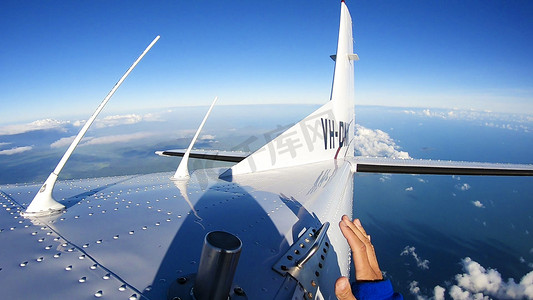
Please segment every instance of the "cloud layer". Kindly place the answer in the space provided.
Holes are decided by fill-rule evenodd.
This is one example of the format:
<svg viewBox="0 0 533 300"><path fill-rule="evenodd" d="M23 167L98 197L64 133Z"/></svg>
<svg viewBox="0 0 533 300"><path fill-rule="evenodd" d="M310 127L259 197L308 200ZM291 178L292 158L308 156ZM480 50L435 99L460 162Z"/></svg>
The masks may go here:
<svg viewBox="0 0 533 300"><path fill-rule="evenodd" d="M11 155L20 153L28 151L33 149L33 146L24 146L22 147L17 147L9 149L4 150L0 150L0 155Z"/></svg>
<svg viewBox="0 0 533 300"><path fill-rule="evenodd" d="M145 132L137 132L137 133L118 135L107 136L94 138L90 138L85 142L81 144L79 146L92 145L110 144L115 143L123 143L128 142L134 140L142 139L150 137L154 135L153 133Z"/></svg>
<svg viewBox="0 0 533 300"><path fill-rule="evenodd" d="M147 132L137 132L135 133L118 135L114 135L99 137L85 137L78 146L95 145L109 144L116 143L124 143L132 141L151 137L155 135L155 133ZM51 148L60 148L69 146L72 142L76 136L71 136L69 137L61 138L50 145Z"/></svg>
<svg viewBox="0 0 533 300"><path fill-rule="evenodd" d="M39 120L29 123L23 124L9 125L0 127L0 135L13 135L20 134L32 131L56 129L57 130L64 130L64 125L71 123L67 121L61 121L53 119L42 119L44 120Z"/></svg>
<svg viewBox="0 0 533 300"><path fill-rule="evenodd" d="M83 126L86 122L86 120L66 121L51 119L43 119L41 120L37 120L30 123L0 126L0 135L13 135L25 133L33 131L44 130L54 130L67 131L67 126L69 125L77 127ZM143 116L135 114L114 115L96 119L94 124L94 128L104 128L122 125L130 125L138 123L142 121L152 122L155 121L161 121L160 115L151 113Z"/></svg>
<svg viewBox="0 0 533 300"><path fill-rule="evenodd" d="M425 270L429 269L429 261L425 259L420 258L415 251L416 250L415 247L406 246L402 252L400 254L401 256L410 255L414 258L416 262L418 267Z"/></svg>
<svg viewBox="0 0 533 300"><path fill-rule="evenodd" d="M523 277L518 284L514 279L510 278L505 282L498 271L490 268L486 269L478 263L474 261L471 258L467 257L462 260L463 269L465 273L454 276L458 284L451 286L449 293L454 300L473 299L488 299L489 296L500 299L533 299L533 270Z"/></svg>
<svg viewBox="0 0 533 300"><path fill-rule="evenodd" d="M520 281L516 282L512 277L504 281L501 274L497 270L490 268L486 269L478 263L474 261L468 256L461 261L464 273L455 275L456 284L446 283L449 287L448 294L453 300L509 299L533 299L533 270L522 277ZM432 298L422 295L417 281L412 281L409 286L410 293L418 299L434 299L436 300L445 299L446 288L437 285L434 289Z"/></svg>
<svg viewBox="0 0 533 300"><path fill-rule="evenodd" d="M493 128L497 128L525 132L530 132L531 128L530 129L532 119L531 115L525 114L517 114L497 113L489 111L463 110L451 109L453 110L441 109L414 109L405 110L401 111L405 114L449 120L459 120L478 121L480 125Z"/></svg>
<svg viewBox="0 0 533 300"><path fill-rule="evenodd" d="M378 129L376 130L369 129L356 124L355 127L355 146L356 154L358 155L370 157L383 157L403 159L410 159L408 152L401 151L397 150L400 148L388 134Z"/></svg>

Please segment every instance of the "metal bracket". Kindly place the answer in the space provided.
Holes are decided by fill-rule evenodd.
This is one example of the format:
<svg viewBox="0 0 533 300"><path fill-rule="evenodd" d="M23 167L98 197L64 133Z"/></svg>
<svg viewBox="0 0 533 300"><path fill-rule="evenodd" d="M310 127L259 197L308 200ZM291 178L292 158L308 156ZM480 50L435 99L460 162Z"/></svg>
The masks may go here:
<svg viewBox="0 0 533 300"><path fill-rule="evenodd" d="M330 246L326 233L329 226L329 222L325 222L319 229L309 228L272 267L275 271L284 276L288 274L296 279L305 291L306 298L313 299L316 295L318 287L319 278L324 267L325 262Z"/></svg>

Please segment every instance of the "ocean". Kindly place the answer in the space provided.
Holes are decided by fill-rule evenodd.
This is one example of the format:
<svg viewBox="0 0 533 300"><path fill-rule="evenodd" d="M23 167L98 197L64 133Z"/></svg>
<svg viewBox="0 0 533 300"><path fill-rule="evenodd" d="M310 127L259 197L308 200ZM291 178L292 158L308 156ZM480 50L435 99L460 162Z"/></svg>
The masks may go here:
<svg viewBox="0 0 533 300"><path fill-rule="evenodd" d="M381 269L406 298L429 299L533 298L533 179L529 177L504 177L424 175L356 174L354 181L354 216L361 219L375 246ZM393 156L403 154L415 158L486 162L533 163L533 118L528 115L473 111L357 106L356 112L358 155ZM171 171L175 170L180 160L155 156L154 151L181 148L186 148L207 107L189 107L102 116L90 131L65 167L60 179L67 179ZM84 120L47 120L26 124L0 126L0 183L42 182L53 169ZM317 105L223 106L215 108L197 144L197 148L228 150L254 150L315 109ZM219 165L197 160L191 162L191 170Z"/></svg>

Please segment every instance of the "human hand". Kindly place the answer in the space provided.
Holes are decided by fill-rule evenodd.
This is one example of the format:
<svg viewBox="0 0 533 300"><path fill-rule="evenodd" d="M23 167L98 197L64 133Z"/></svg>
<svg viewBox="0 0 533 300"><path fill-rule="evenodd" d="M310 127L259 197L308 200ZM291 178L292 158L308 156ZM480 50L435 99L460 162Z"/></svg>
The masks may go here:
<svg viewBox="0 0 533 300"><path fill-rule="evenodd" d="M383 277L379 267L373 246L370 241L370 237L363 228L359 219L354 219L352 223L347 216L343 216L339 224L341 231L348 242L352 251L355 270L356 281L369 281L382 280ZM355 299L352 293L349 281L346 277L341 277L336 281L335 288L336 297L341 300L350 300Z"/></svg>

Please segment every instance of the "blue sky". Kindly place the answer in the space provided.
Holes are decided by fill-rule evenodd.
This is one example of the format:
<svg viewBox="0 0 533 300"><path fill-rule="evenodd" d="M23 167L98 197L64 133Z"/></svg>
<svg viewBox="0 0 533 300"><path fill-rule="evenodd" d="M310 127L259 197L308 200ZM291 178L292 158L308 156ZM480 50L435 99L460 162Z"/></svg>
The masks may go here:
<svg viewBox="0 0 533 300"><path fill-rule="evenodd" d="M3 28L0 52L0 78L1 124L25 122L43 118L90 114L140 53L157 34L161 39L122 86L106 108L107 112L185 105L207 105L218 95L219 105L277 103L324 103L329 97L333 65L328 55L335 53L340 1L45 1L7 1L0 2L0 24ZM356 66L356 103L395 106L438 107L533 113L533 1L353 1L347 0L354 24L355 48L361 59Z"/></svg>

